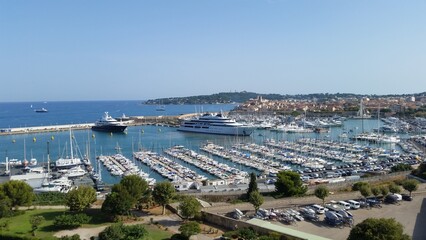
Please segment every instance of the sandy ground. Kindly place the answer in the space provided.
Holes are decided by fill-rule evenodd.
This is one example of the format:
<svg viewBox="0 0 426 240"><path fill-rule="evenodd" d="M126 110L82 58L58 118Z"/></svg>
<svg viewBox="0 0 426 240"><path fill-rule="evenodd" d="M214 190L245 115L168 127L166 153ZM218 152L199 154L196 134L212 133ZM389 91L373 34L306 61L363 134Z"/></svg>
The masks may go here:
<svg viewBox="0 0 426 240"><path fill-rule="evenodd" d="M163 226L168 228L170 232L174 233L179 232L178 229L181 223L181 219L175 215L160 215L158 216L147 216L140 218L143 220L129 223L126 223L126 225L137 224L145 224L149 223L151 218L153 218L153 221L158 223ZM97 236L102 231L109 225L102 226L93 228L79 228L71 230L65 230L57 232L54 236L58 237L67 236L65 235L71 236L75 234L78 234L82 240L88 240L92 236Z"/></svg>

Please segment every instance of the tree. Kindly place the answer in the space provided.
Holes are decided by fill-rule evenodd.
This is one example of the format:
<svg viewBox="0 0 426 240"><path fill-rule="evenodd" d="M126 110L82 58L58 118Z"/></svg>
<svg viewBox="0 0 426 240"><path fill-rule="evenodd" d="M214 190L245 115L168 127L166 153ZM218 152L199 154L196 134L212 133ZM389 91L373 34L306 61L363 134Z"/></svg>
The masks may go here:
<svg viewBox="0 0 426 240"><path fill-rule="evenodd" d="M263 204L264 200L263 196L258 192L260 191L253 191L250 195L249 197L249 201L253 206L255 208L255 212L257 212L258 211L260 206Z"/></svg>
<svg viewBox="0 0 426 240"><path fill-rule="evenodd" d="M12 210L11 209L12 203L8 196L4 193L3 186L4 185L0 185L0 218L4 217L8 217L9 216L12 214Z"/></svg>
<svg viewBox="0 0 426 240"><path fill-rule="evenodd" d="M352 190L353 191L359 191L359 189L363 186L369 186L368 182L358 182L354 184L353 183Z"/></svg>
<svg viewBox="0 0 426 240"><path fill-rule="evenodd" d="M164 182L160 182L155 184L152 194L155 202L163 206L162 214L164 215L165 213L165 207L168 203L169 204L175 193L175 189L173 185L169 182L165 181Z"/></svg>
<svg viewBox="0 0 426 240"><path fill-rule="evenodd" d="M404 181L403 181L402 185L405 190L409 191L411 197L412 192L417 190L419 182L417 180L413 179L408 179Z"/></svg>
<svg viewBox="0 0 426 240"><path fill-rule="evenodd" d="M29 221L31 225L31 229L32 229L31 231L33 236L35 236L35 231L37 230L39 225L45 220L43 216L31 216L29 220Z"/></svg>
<svg viewBox="0 0 426 240"><path fill-rule="evenodd" d="M70 211L76 211L80 212L90 207L90 205L96 201L96 192L94 188L90 186L86 186L82 185L84 186L79 186L79 187L70 191L66 194L66 204L69 208L70 206Z"/></svg>
<svg viewBox="0 0 426 240"><path fill-rule="evenodd" d="M180 212L182 217L186 219L193 217L201 210L201 205L195 197L191 196L184 198L182 202L181 202L179 206Z"/></svg>
<svg viewBox="0 0 426 240"><path fill-rule="evenodd" d="M105 200L102 205L102 211L113 215L114 216L119 215L123 215L128 214L130 210L132 207L132 201L130 196L128 192L127 191L123 191L121 192L113 192L107 195Z"/></svg>
<svg viewBox="0 0 426 240"><path fill-rule="evenodd" d="M358 240L360 239L379 240L385 239L390 240L407 240L411 238L403 232L403 225L393 219L380 218L380 219L371 218L367 218L367 219L360 223L355 226L350 232L349 236L347 240Z"/></svg>
<svg viewBox="0 0 426 240"><path fill-rule="evenodd" d="M401 188L397 185L394 183L392 183L388 185L389 189L389 190L392 194L399 193L401 192Z"/></svg>
<svg viewBox="0 0 426 240"><path fill-rule="evenodd" d="M127 236L126 235L123 228L123 224L121 223L116 223L118 224L113 224L110 226L106 228L101 232L99 234L99 240L109 240L113 239L118 240L123 239Z"/></svg>
<svg viewBox="0 0 426 240"><path fill-rule="evenodd" d="M280 171L277 175L277 180L275 183L276 192L279 196L286 197L297 196L305 194L307 190L307 186L304 186L299 174L295 172L291 171Z"/></svg>
<svg viewBox="0 0 426 240"><path fill-rule="evenodd" d="M257 180L256 182L257 178L256 175L253 171L251 174L250 172L250 180L247 192L247 198L249 198L250 194L255 191L258 191L259 190L257 184Z"/></svg>
<svg viewBox="0 0 426 240"><path fill-rule="evenodd" d="M5 195L6 196L10 199L11 207L23 206L27 205L25 206L31 205L34 198L34 196L33 189L26 182L17 180L12 180L3 184L2 188Z"/></svg>
<svg viewBox="0 0 426 240"><path fill-rule="evenodd" d="M371 195L371 190L369 185L364 185L360 187L359 190L362 196L364 196L364 198L366 198Z"/></svg>
<svg viewBox="0 0 426 240"><path fill-rule="evenodd" d="M329 192L328 188L324 185L321 185L317 187L314 192L315 196L323 201L323 206L325 203L325 198L328 197L329 193Z"/></svg>
<svg viewBox="0 0 426 240"><path fill-rule="evenodd" d="M424 163L422 162L418 167L418 168L412 171L412 174L416 176L421 178L426 179L426 163Z"/></svg>
<svg viewBox="0 0 426 240"><path fill-rule="evenodd" d="M238 231L238 235L241 239L248 240L256 240L258 237L258 235L256 231L251 228L243 228L239 230Z"/></svg>
<svg viewBox="0 0 426 240"><path fill-rule="evenodd" d="M181 232L181 235L187 239L188 239L193 235L195 235L201 232L201 230L200 225L196 222L189 222L185 223L179 227L179 231Z"/></svg>
<svg viewBox="0 0 426 240"><path fill-rule="evenodd" d="M106 198L102 206L102 210L111 214L115 216L118 215L123 215L129 213L130 209L136 205L139 202L145 199L148 199L150 193L147 182L139 176L135 175L130 175L122 178L121 182L114 185L110 194Z"/></svg>
<svg viewBox="0 0 426 240"><path fill-rule="evenodd" d="M373 186L375 187L371 187L371 191L372 193L375 197L376 198L380 195L381 191L381 189L377 186Z"/></svg>
<svg viewBox="0 0 426 240"><path fill-rule="evenodd" d="M386 197L384 196L388 195L389 191L389 190L388 186L384 185L383 184L380 188L380 189L382 196Z"/></svg>
<svg viewBox="0 0 426 240"><path fill-rule="evenodd" d="M143 196L149 192L149 189L148 184L144 179L137 175L130 175L122 178L119 184L114 186L112 190L113 193L115 190L114 188L117 188L119 185L127 191L131 197L132 201L132 205L136 205L143 197Z"/></svg>

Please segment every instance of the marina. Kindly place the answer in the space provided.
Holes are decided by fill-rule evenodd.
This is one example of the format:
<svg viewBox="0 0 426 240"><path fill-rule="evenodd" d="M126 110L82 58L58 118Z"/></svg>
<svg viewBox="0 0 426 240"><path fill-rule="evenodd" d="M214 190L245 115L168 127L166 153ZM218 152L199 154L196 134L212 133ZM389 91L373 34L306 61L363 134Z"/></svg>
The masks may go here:
<svg viewBox="0 0 426 240"><path fill-rule="evenodd" d="M151 168L170 180L175 182L188 181L202 181L207 179L207 177L198 174L194 171L175 162L167 158L156 153L151 152L147 151L140 151L134 153L136 159L151 167Z"/></svg>
<svg viewBox="0 0 426 240"><path fill-rule="evenodd" d="M138 118L139 121L129 123L125 132L119 133L91 131L91 124L74 123L69 125L65 124L57 131L50 132L44 129L52 129L56 126L26 127L30 130L20 134L11 133L0 137L0 142L11 169L17 176L23 167L25 157L22 150L25 141L33 163L37 162L36 166L28 166L32 169L41 166L46 166L46 142L50 143L50 157L56 161L65 157L64 152L70 141L83 143L90 146L86 152L87 156L96 156L87 160L79 153L77 158L81 160L73 166L56 168L53 164L52 173L57 179L68 174L76 183L82 179L99 178L106 184L116 184L124 175L138 174L151 182L167 180L173 181L179 189L197 188L204 184L241 184L247 182L247 173L254 172L261 177L272 178L281 170L296 170L306 179L336 179L347 176L388 171L390 167L400 162L414 164L423 157L421 146L422 138L411 139L412 135L405 133L397 133L400 138L400 142L393 144L364 141L353 137L361 134L361 122L366 133L373 133L382 123L378 124L376 119L340 119L325 131L288 132L272 130L274 126L294 122L294 119L284 120L275 116L267 116L233 115L232 118L252 128L253 132L250 136L202 134L178 131L174 128L155 120L166 118L180 118L185 115L153 116L135 117L128 113L120 122ZM332 125L331 118L322 121L309 119L305 121L296 119L295 123L299 126L308 125L313 122ZM169 107L162 114L173 111L173 107ZM157 113L155 106L151 106L153 112ZM394 118L386 122L397 122ZM90 167L85 170L86 162ZM218 110L224 106L215 106ZM55 112L49 111L47 116ZM344 133L347 137L341 138ZM71 126L73 131L69 132Z"/></svg>
<svg viewBox="0 0 426 240"><path fill-rule="evenodd" d="M176 146L165 150L165 153L171 156L179 159L195 166L214 175L220 179L225 180L225 184L235 184L246 183L248 173L232 167L226 164L218 162L204 155L196 153L195 151L186 148L182 146Z"/></svg>

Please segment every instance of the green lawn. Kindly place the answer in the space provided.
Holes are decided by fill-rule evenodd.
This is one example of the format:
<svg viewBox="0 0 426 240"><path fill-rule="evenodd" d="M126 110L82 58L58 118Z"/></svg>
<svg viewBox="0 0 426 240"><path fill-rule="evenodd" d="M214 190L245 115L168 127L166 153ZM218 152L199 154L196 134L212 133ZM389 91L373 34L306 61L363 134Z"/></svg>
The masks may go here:
<svg viewBox="0 0 426 240"><path fill-rule="evenodd" d="M9 218L4 218L0 219L0 223L7 221L9 222L8 229L0 233L8 236L25 237L31 238L31 225L29 221L30 217L39 215L44 217L45 221L41 224L36 232L36 238L46 240L55 239L53 236L55 232L60 231L53 226L54 218L66 212L66 210L26 210L23 214L19 215ZM93 218L88 224L83 225L83 227L97 227L102 225L111 224L106 221L104 216L98 209L93 209L86 213ZM172 235L170 232L159 229L156 225L144 225L150 235L150 240L159 240L168 239Z"/></svg>
<svg viewBox="0 0 426 240"><path fill-rule="evenodd" d="M54 218L64 212L64 210L27 210L24 214L16 216L9 218L4 218L0 220L0 222L9 221L9 225L7 230L6 230L1 233L13 236L26 237L31 237L31 226L29 222L30 217L38 215L43 216L45 219L36 232L36 237L44 239L54 239L53 235L56 230L52 228Z"/></svg>
<svg viewBox="0 0 426 240"><path fill-rule="evenodd" d="M151 240L162 240L169 239L172 235L172 233L170 232L158 229L158 227L154 225L145 225L146 230L149 232L149 236Z"/></svg>

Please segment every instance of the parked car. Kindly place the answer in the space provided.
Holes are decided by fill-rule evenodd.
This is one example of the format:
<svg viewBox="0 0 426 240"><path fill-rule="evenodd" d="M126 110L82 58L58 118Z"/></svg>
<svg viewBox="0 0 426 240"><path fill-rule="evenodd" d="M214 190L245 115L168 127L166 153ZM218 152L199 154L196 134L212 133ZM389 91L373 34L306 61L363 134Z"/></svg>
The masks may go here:
<svg viewBox="0 0 426 240"><path fill-rule="evenodd" d="M319 205L315 204L310 207L315 210L317 214L324 214L325 210L324 207L323 207Z"/></svg>
<svg viewBox="0 0 426 240"><path fill-rule="evenodd" d="M413 200L412 196L406 194L402 194L402 200L408 201L412 201Z"/></svg>
<svg viewBox="0 0 426 240"><path fill-rule="evenodd" d="M375 198L368 198L367 200L367 204L368 202L370 206L373 207L381 204L381 201Z"/></svg>
<svg viewBox="0 0 426 240"><path fill-rule="evenodd" d="M402 195L400 194L395 193L391 195L397 196L396 197L399 202L400 201L402 200Z"/></svg>
<svg viewBox="0 0 426 240"><path fill-rule="evenodd" d="M299 210L299 211L303 217L307 220L314 221L314 222L319 221L319 218L313 209L309 208L302 208L300 209Z"/></svg>
<svg viewBox="0 0 426 240"><path fill-rule="evenodd" d="M394 204L398 202L398 197L392 194L386 196L384 201L386 202L384 203L393 204Z"/></svg>

